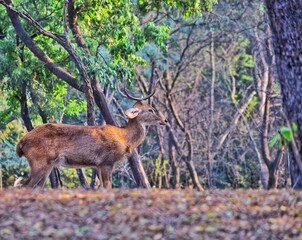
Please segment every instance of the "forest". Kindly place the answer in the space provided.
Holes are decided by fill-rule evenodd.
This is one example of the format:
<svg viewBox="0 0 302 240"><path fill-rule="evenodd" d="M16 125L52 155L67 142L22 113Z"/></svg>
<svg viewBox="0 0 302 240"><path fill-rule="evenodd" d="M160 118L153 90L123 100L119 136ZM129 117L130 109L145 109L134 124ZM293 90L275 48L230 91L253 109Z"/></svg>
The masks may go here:
<svg viewBox="0 0 302 240"><path fill-rule="evenodd" d="M69 0L59 1L23 0L0 0L0 202L8 208L0 211L0 234L5 239L83 238L94 239L200 239L201 234L206 239L222 239L226 236L232 239L299 239L302 226L302 104L302 44L302 3L298 0L108 0ZM131 119L127 113L136 101L145 97L155 113L167 121L165 126L147 126L144 142L130 153L109 172L113 190L104 190L101 173L92 167L76 168L53 167L42 190L18 189L30 177L30 167L26 158L16 156L16 146L21 137L33 131L40 125L50 123L84 126L125 126ZM98 225L94 230L91 224L98 221L107 223L107 227ZM64 229L59 233L56 221L63 221ZM31 211L41 213L40 221L30 214ZM28 225L21 222L34 223L32 232L27 232ZM223 230L229 219L234 228ZM66 205L71 211L60 219ZM50 211L54 219L48 223ZM44 142L42 137L35 142Z"/></svg>

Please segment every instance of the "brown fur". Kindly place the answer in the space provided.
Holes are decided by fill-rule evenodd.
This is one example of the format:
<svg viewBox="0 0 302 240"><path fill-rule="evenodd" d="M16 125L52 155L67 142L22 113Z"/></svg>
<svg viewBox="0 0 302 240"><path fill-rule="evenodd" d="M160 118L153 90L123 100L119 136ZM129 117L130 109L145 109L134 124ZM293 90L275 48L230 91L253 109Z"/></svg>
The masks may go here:
<svg viewBox="0 0 302 240"><path fill-rule="evenodd" d="M30 167L30 177L23 186L32 187L43 186L47 177L54 166L61 166L74 168L87 167L91 167L96 168L99 176L102 176L102 180L104 187L111 188L111 177L112 171L116 163L122 160L126 157L137 147L143 142L145 135L145 130L144 125L151 125L164 124L161 119L152 109L148 104L141 102L137 102L133 107L136 109L140 109L140 113L134 118L129 120L128 124L124 127L119 127L107 125L105 126L79 126L63 124L54 124L50 123L39 126L21 138L16 148L16 152L20 157L24 155L28 160Z"/></svg>

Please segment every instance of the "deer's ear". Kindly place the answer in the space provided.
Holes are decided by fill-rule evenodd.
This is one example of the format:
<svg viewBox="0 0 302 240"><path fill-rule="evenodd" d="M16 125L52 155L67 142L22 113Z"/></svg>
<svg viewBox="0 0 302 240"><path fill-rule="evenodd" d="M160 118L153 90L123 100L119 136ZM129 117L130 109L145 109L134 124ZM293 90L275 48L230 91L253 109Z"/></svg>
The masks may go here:
<svg viewBox="0 0 302 240"><path fill-rule="evenodd" d="M131 108L125 111L125 115L130 119L132 119L138 116L138 115L141 111L141 109L135 108Z"/></svg>

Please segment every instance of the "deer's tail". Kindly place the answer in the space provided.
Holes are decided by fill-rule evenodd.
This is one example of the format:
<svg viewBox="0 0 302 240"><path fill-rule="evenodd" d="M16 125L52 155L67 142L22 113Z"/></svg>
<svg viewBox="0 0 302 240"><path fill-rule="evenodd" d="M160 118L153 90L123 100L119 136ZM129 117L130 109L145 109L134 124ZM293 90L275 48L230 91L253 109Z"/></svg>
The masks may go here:
<svg viewBox="0 0 302 240"><path fill-rule="evenodd" d="M16 147L16 152L19 157L22 157L24 154L22 150L23 143L22 138L18 143Z"/></svg>

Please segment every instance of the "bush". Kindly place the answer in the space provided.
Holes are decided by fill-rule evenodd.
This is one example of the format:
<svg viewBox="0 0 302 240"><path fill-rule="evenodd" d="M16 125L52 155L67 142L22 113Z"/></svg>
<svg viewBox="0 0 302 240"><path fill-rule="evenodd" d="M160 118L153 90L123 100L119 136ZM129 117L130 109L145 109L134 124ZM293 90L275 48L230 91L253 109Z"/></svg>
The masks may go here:
<svg viewBox="0 0 302 240"><path fill-rule="evenodd" d="M29 167L27 162L25 158L24 157L20 158L16 155L15 149L15 145L7 141L3 143L0 143L0 166L2 170L2 179L3 187L13 186L16 179L22 177L23 179L27 179L29 172Z"/></svg>

